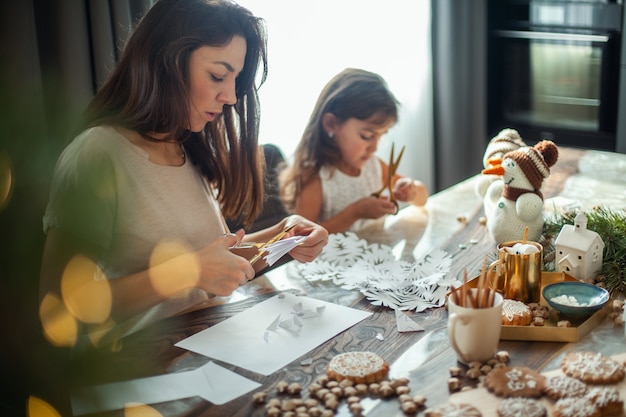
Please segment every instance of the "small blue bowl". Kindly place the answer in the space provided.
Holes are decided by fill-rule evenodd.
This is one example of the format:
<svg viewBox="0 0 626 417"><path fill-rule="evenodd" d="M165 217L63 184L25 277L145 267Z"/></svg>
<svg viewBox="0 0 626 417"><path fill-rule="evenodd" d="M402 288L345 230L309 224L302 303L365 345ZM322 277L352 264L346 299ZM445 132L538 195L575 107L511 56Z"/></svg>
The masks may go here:
<svg viewBox="0 0 626 417"><path fill-rule="evenodd" d="M576 317L585 317L590 315L604 307L609 299L609 293L604 289L595 285L582 282L568 281L550 284L544 287L542 293L545 300L552 308L567 316ZM566 304L553 300L553 298L561 296L569 296L575 298L579 306Z"/></svg>

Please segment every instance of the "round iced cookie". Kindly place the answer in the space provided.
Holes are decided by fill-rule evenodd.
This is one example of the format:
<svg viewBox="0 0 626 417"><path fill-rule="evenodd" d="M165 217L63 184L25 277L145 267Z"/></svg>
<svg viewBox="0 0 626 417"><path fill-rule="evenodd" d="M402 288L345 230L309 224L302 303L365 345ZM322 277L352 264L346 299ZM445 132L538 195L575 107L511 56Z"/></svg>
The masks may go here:
<svg viewBox="0 0 626 417"><path fill-rule="evenodd" d="M623 380L625 375L624 366L616 360L597 352L571 352L564 357L561 363L561 370L568 376L578 379L587 384L612 384L617 383Z"/></svg>
<svg viewBox="0 0 626 417"><path fill-rule="evenodd" d="M567 397L576 397L583 396L587 390L587 386L584 382L566 375L555 375L550 377L546 378L545 382L544 393L549 397L556 400Z"/></svg>
<svg viewBox="0 0 626 417"><path fill-rule="evenodd" d="M497 410L498 417L545 417L547 414L547 410L541 402L535 399L529 398L506 398L499 403Z"/></svg>
<svg viewBox="0 0 626 417"><path fill-rule="evenodd" d="M484 384L488 390L498 396L506 398L513 397L522 397L535 398L542 395L545 381L545 377L538 372L526 367L503 367L494 369L485 377Z"/></svg>
<svg viewBox="0 0 626 417"><path fill-rule="evenodd" d="M367 384L381 381L387 377L389 369L389 365L386 360L373 352L363 351L356 351L352 352L347 352L339 354L333 357L327 366L326 371L327 376L332 380L341 381L346 379L358 384L363 383Z"/></svg>

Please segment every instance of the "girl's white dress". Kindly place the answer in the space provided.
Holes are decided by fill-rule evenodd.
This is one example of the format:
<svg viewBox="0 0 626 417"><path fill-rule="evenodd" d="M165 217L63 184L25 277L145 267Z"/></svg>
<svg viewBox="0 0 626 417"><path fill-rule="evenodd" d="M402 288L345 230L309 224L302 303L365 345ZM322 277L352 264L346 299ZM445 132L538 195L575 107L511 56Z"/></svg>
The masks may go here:
<svg viewBox="0 0 626 417"><path fill-rule="evenodd" d="M319 174L321 180L323 197L322 209L319 220L322 221L333 217L343 210L349 205L379 190L382 186L382 169L380 161L375 157L371 157L362 168L359 176L350 176L338 170L331 167L325 166L320 169ZM372 228L382 230L384 223L384 217L377 219L358 219L347 231L358 233L364 230L371 230Z"/></svg>

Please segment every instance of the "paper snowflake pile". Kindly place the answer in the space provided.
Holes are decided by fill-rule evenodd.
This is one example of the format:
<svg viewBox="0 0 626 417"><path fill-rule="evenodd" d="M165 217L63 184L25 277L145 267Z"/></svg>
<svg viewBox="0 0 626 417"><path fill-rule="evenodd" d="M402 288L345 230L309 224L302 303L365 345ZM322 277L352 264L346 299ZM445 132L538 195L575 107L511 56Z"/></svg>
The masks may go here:
<svg viewBox="0 0 626 417"><path fill-rule="evenodd" d="M375 305L387 306L394 309L422 311L428 308L442 306L450 286L457 283L456 279L446 277L451 265L451 258L446 252L436 249L430 252L420 261L413 263L397 260L390 247L379 244L371 244L350 231L343 234L331 234L327 245L315 261L308 263L297 263L297 270L308 281L331 280L337 285L345 289L358 289Z"/></svg>

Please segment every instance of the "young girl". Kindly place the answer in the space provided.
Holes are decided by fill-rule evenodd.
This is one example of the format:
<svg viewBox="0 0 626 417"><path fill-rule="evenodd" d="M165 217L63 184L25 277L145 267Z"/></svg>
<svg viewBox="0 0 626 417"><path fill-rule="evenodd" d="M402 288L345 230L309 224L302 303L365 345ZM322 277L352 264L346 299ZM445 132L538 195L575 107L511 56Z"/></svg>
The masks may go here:
<svg viewBox="0 0 626 417"><path fill-rule="evenodd" d="M334 77L322 90L297 149L293 164L281 173L281 195L288 209L309 219L318 222L331 233L350 231L357 232L384 224L385 215L396 213L396 207L387 197L376 198L371 194L381 189L388 175L388 165L375 156L379 140L397 122L397 101L388 88L383 78L376 74L361 69L346 69ZM395 199L419 206L424 205L428 197L427 189L422 182L394 174L392 181L393 192Z"/></svg>

